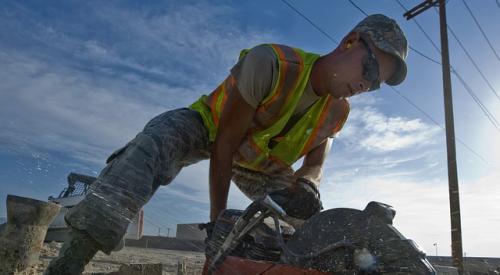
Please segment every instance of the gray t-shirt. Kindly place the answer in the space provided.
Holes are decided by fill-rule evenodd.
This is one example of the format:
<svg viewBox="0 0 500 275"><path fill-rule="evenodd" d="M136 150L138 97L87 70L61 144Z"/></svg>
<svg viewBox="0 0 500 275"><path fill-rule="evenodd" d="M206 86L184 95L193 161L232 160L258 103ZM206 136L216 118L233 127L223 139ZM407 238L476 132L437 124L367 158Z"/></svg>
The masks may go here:
<svg viewBox="0 0 500 275"><path fill-rule="evenodd" d="M251 49L231 70L231 74L235 79L239 90L242 96L248 104L255 108L259 105L266 96L271 92L278 77L278 62L271 47L267 45L260 45ZM308 81L306 88L292 116L291 121L295 121L306 112L309 107L320 97L315 94L312 88L310 81Z"/></svg>

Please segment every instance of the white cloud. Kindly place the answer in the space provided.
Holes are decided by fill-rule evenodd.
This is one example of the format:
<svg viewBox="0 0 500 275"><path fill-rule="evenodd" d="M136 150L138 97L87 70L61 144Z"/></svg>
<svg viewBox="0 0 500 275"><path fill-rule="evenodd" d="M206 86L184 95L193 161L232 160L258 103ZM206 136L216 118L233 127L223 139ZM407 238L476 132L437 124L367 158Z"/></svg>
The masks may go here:
<svg viewBox="0 0 500 275"><path fill-rule="evenodd" d="M369 201L379 201L393 206L397 212L394 222L396 228L402 232L404 236L414 240L424 248L429 255L434 255L435 248L432 244L438 242L439 255L450 255L450 233L448 189L446 177L424 180L420 181L381 173L369 176L344 177L342 181L332 181L332 179L326 179L321 188L323 200L326 208L348 207L362 210ZM500 193L500 187L497 180L500 175L497 171L490 170L489 174L476 181L460 182L461 208L463 240L463 250L470 256L498 256L499 239L495 237L500 229L500 220L498 216L500 209L497 198Z"/></svg>
<svg viewBox="0 0 500 275"><path fill-rule="evenodd" d="M446 156L442 151L444 138L439 138L440 129L424 123L420 120L387 116L372 107L364 107L359 110L355 109L346 126L347 133L341 134L337 141L346 146L334 147L326 163L325 176L321 188L322 197L326 208L345 207L363 209L369 201L375 200L394 206L397 212L394 225L407 237L416 241L432 256L436 252L433 244L437 242L440 255L450 255L450 221L446 164ZM491 166L486 172L475 172L476 176L483 175L479 180L460 180L460 185L462 220L463 248L468 256L498 256L497 248L500 244L494 236L500 228L500 219L496 218L500 208L496 198L500 192L500 187L497 180L500 174ZM466 171L464 167L459 166L459 173ZM391 142L385 143L385 139Z"/></svg>
<svg viewBox="0 0 500 275"><path fill-rule="evenodd" d="M344 130L341 133L340 138L347 140L353 140L355 146L360 146L366 150L371 152L380 153L418 147L435 143L435 136L440 131L439 127L426 124L419 119L410 119L403 117L389 117L372 107L366 107L362 108L354 108L351 113Z"/></svg>
<svg viewBox="0 0 500 275"><path fill-rule="evenodd" d="M381 102L382 100L376 95L372 93L366 93L361 96L356 96L349 98L349 101L352 106L372 106Z"/></svg>
<svg viewBox="0 0 500 275"><path fill-rule="evenodd" d="M151 16L135 10L127 10L104 4L97 7L88 7L87 19L77 26L72 22L57 23L41 20L33 25L25 18L36 18L36 12L25 9L16 16L19 21L10 21L8 26L18 26L9 33L20 33L23 45L33 43L28 47L11 47L0 43L0 80L0 126L0 150L30 156L34 153L44 155L53 153L62 154L93 170L98 169L104 165L104 159L113 151L135 136L150 118L169 109L184 107L197 99L200 95L209 93L226 75L230 67L237 59L240 49L272 40L273 34L268 30L243 29L230 22L238 14L229 7L205 3L174 6L171 10ZM191 203L193 207L201 211L208 200L208 178L207 161L183 170L172 185L159 190L156 200L167 214L172 204ZM242 209L250 202L232 185L230 193L229 207ZM108 37L90 36L80 35L92 22L100 22L109 32ZM54 165L58 161L54 158L47 156ZM175 222L184 222L180 216ZM150 207L147 212L156 213ZM177 217L172 213L167 218ZM166 194L170 200L164 201Z"/></svg>
<svg viewBox="0 0 500 275"><path fill-rule="evenodd" d="M34 152L43 156L48 152L56 152L71 156L94 167L103 165L104 158L135 135L151 117L168 109L184 106L194 100L202 93L209 93L225 75L236 60L240 49L264 42L280 40L272 31L238 27L236 11L228 7L205 2L174 6L169 10L156 12L152 15L147 11L122 9L107 2L95 7L88 7L88 20L82 24L71 22L68 27L41 22L31 25L19 23L19 28L9 31L27 39L26 43L38 43L25 48L8 47L0 49L0 126L0 146L30 155ZM429 148L440 130L417 119L387 116L373 107L353 108L350 117L338 140L344 145L340 151L349 156L334 164L343 168L341 172L336 172L330 167L326 167L324 183L321 188L326 207L348 207L363 208L369 200L379 200L393 205L397 209L396 225L404 234L422 244L429 252L433 251L432 243L437 241L444 254L449 246L447 188L442 178L418 181L422 174L434 175L442 165ZM465 251L471 255L499 255L493 250L500 245L493 236L499 229L497 215L499 210L493 196L499 193L496 174L475 182L462 184ZM186 202L197 202L197 208L208 202L208 161L186 168L175 180L172 186L160 189L156 200L168 210L173 201L161 201L166 192ZM242 209L250 202L232 185L229 206ZM98 22L109 31L109 37L91 36L81 37L79 32L91 29L93 34L98 32L90 22ZM376 97L364 96L352 102L364 106L377 104ZM421 160L427 165L419 170L407 166ZM404 155L391 155L405 150L410 152ZM22 11L29 18L29 11ZM493 217L488 222L484 217Z"/></svg>
<svg viewBox="0 0 500 275"><path fill-rule="evenodd" d="M108 50L107 50L101 45L96 41L90 40L91 41L86 41L84 45L89 54L97 57L101 57L106 56L107 53L108 55Z"/></svg>
<svg viewBox="0 0 500 275"><path fill-rule="evenodd" d="M3 91L0 115L1 124L6 126L0 134L0 138L6 146L17 147L20 142L32 149L56 151L71 154L82 160L95 162L102 159L112 148L120 146L133 136L147 120L147 118L161 111L161 105L138 101L124 95L123 91L133 88L123 82L106 79L99 85L89 76L67 68L52 68L47 64L34 60L29 60L17 56L10 58L5 62L3 80L0 87Z"/></svg>
<svg viewBox="0 0 500 275"><path fill-rule="evenodd" d="M167 110L188 105L203 93L209 93L225 76L231 63L235 61L241 48L260 43L271 36L265 30L242 30L227 21L238 14L228 7L203 3L191 5L180 5L166 12L151 16L140 11L121 9L115 6L105 5L89 8L88 21L77 27L72 23L62 27L48 20L31 25L30 20L20 21L8 26L17 26L29 42L37 49L3 47L0 51L1 70L0 75L0 124L4 126L0 135L0 145L28 155L31 151L53 151L66 154L88 163L102 165L104 159L110 152L133 138L150 118ZM110 39L106 40L97 36L89 39L81 36L71 28L82 28L94 21L104 22L103 27L110 29ZM32 12L17 5L20 15L31 16Z"/></svg>
<svg viewBox="0 0 500 275"><path fill-rule="evenodd" d="M96 18L103 21L120 35L119 41L113 45L114 50L106 49L108 53L120 58L122 62L142 70L145 62L149 64L148 69L172 79L180 79L192 85L201 81L213 84L221 80L221 74L226 74L230 66L235 63L241 49L271 40L276 35L270 30L260 30L249 28L244 30L238 27L237 20L238 15L234 9L228 6L216 5L206 2L199 2L187 5L177 5L167 12L151 15L150 11L142 12L133 10L119 9L108 6L101 7L95 11ZM189 69L189 75L183 74L185 69ZM179 66L185 67L179 72ZM128 37L123 37L125 33Z"/></svg>
<svg viewBox="0 0 500 275"><path fill-rule="evenodd" d="M209 204L209 198L207 194L209 193L208 177L209 173L209 161L205 160L190 166L183 168L179 174L169 186L165 188L160 188L157 193L161 196L167 194L175 194L180 197L190 201ZM228 204L228 208L243 209L249 204L250 200L242 193L239 190L235 184L231 184ZM189 188L190 192L185 192L185 188Z"/></svg>

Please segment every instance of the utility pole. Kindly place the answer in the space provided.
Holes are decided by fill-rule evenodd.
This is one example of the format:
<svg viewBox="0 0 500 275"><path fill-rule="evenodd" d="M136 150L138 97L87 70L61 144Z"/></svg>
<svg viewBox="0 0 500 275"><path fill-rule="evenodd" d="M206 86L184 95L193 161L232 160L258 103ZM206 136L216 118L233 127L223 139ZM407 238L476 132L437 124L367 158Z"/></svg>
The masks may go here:
<svg viewBox="0 0 500 275"><path fill-rule="evenodd" d="M454 128L451 81L450 71L447 28L446 17L445 0L427 0L408 11L404 15L408 20L438 3L439 5L440 28L441 46L442 66L443 86L445 115L447 148L448 170L449 196L451 225L451 248L452 252L453 266L457 268L460 275L462 275L464 270L463 265L462 244L461 223L459 193L456 157L456 152Z"/></svg>
<svg viewBox="0 0 500 275"><path fill-rule="evenodd" d="M461 221L458 181L457 170L456 153L453 111L450 69L449 59L447 26L446 19L445 0L439 0L439 8L441 31L442 65L443 63L443 76L444 98L447 142L448 162L449 197L450 201L451 232L452 238L452 256L454 266L458 268L459 274L463 274L463 259L462 244Z"/></svg>
<svg viewBox="0 0 500 275"><path fill-rule="evenodd" d="M169 237L170 228L168 226L167 229L167 237Z"/></svg>

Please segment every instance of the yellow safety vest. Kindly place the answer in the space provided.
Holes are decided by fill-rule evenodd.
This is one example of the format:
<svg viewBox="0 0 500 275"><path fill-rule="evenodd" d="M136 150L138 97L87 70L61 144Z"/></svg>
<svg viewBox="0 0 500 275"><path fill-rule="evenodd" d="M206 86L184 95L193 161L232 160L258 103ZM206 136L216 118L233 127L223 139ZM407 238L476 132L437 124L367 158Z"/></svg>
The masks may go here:
<svg viewBox="0 0 500 275"><path fill-rule="evenodd" d="M275 173L290 169L292 164L341 129L347 118L350 109L348 101L344 99L335 99L328 94L315 102L308 110L286 133L282 134L283 129L292 115L305 89L308 82L313 63L320 57L316 54L305 52L299 49L277 44L268 44L274 51L279 64L278 73L278 78L270 94L258 105L252 124L234 156L233 160L236 164L249 169L266 173ZM209 141L215 141L220 116L226 101L228 93L235 91L236 85L234 78L230 76L209 95L204 95L189 107L199 112L209 132ZM241 51L240 58L247 54L249 49ZM275 144L272 148L268 148L271 141Z"/></svg>

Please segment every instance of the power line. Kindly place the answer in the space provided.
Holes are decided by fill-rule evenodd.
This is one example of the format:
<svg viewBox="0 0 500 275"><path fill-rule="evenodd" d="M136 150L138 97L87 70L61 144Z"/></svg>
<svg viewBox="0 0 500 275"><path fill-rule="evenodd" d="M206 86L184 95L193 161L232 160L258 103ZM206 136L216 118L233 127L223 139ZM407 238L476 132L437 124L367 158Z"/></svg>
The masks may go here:
<svg viewBox="0 0 500 275"><path fill-rule="evenodd" d="M164 208L160 210L154 207L149 207L148 209L144 208L145 217L149 216L150 220L149 219L148 223L158 228L166 229L168 233L170 227L174 227L178 224L181 224L183 221L177 218L173 215L168 207ZM157 199L158 194L152 198L150 202ZM153 220L156 222L154 224L149 221Z"/></svg>
<svg viewBox="0 0 500 275"><path fill-rule="evenodd" d="M163 229L167 231L167 237L171 237L169 236L171 228L169 227L165 227L157 224L150 220L145 213L144 217L144 221L145 221L151 225L152 225L158 229L158 236L161 236L160 231L161 233L161 229Z"/></svg>
<svg viewBox="0 0 500 275"><path fill-rule="evenodd" d="M435 124L442 129L445 128L424 111L410 100L393 87L390 86L395 93L401 97ZM304 19L312 25L318 30L335 43L338 44L335 40L331 39L331 37L311 20L292 5L285 0L281 1L298 14ZM464 142L457 138L456 139L462 145L476 156L482 160L487 164L489 164L480 154L475 151ZM413 51L432 62L437 64L442 66L442 63L428 56L417 50L410 47ZM350 0L348 1L361 12L365 15L368 15L362 9Z"/></svg>
<svg viewBox="0 0 500 275"><path fill-rule="evenodd" d="M162 212L162 215L159 215L153 208L147 210L146 212L146 209L144 209L144 221L151 225L159 230L162 229L166 230L169 234L170 228L168 224L167 225L163 223L163 218L160 216L164 215L168 216L168 219L173 221L179 225L180 221L167 212L169 211L167 210Z"/></svg>
<svg viewBox="0 0 500 275"><path fill-rule="evenodd" d="M457 41L460 46L466 54L469 59L476 69L480 74L483 79L487 84L493 93L494 93L498 100L500 100L500 96L498 94L496 90L489 81L484 74L472 57L460 40L458 38L454 31L453 31L449 25L448 24L448 29Z"/></svg>
<svg viewBox="0 0 500 275"><path fill-rule="evenodd" d="M309 23L321 33L327 37L328 39L336 44L340 44L337 40L332 37L311 20L292 5L287 1L285 0L280 0L300 16ZM426 55L420 51L415 49L410 46L409 48L416 53L421 56L436 64L441 65L441 62L438 61ZM362 10L359 6L356 5L353 1L349 0L349 2L361 12L365 15L368 16L368 14Z"/></svg>
<svg viewBox="0 0 500 275"><path fill-rule="evenodd" d="M476 95L472 89L458 72L458 71L453 68L453 66L449 66L451 67L451 71L457 78L462 85L463 85L467 92L472 98L482 111L486 117L492 124L496 129L496 130L500 132L500 124L495 117L481 101L477 95ZM415 17L413 20L421 31L434 47L439 54L442 54L440 49L419 23ZM408 11L406 7L398 0L396 0L403 10Z"/></svg>
<svg viewBox="0 0 500 275"><path fill-rule="evenodd" d="M498 94L496 90L491 84L477 64L470 54L461 41L455 33L449 24L447 24L447 28L455 39L475 68L477 70L492 92L494 93L498 100L500 100L500 96Z"/></svg>
<svg viewBox="0 0 500 275"><path fill-rule="evenodd" d="M441 54L441 50L440 50L439 46L437 46L427 33L415 18L413 18L413 22L415 22L415 23L420 30L426 37L430 42L439 54ZM401 0L396 0L397 2L404 11L406 12L409 10L399 1ZM440 65L442 65L441 62Z"/></svg>
<svg viewBox="0 0 500 275"><path fill-rule="evenodd" d="M351 4L352 5L362 13L366 16L368 16L368 14L362 9L351 0L348 0Z"/></svg>
<svg viewBox="0 0 500 275"><path fill-rule="evenodd" d="M293 6L287 1L285 0L281 0L281 1L298 14L324 35L330 40L336 44L339 44L339 42L335 39L332 37L318 26L306 16L303 14Z"/></svg>
<svg viewBox="0 0 500 275"><path fill-rule="evenodd" d="M146 214L145 212L144 219L145 221L151 225L152 225L158 228L163 228L163 227L150 220L146 215Z"/></svg>
<svg viewBox="0 0 500 275"><path fill-rule="evenodd" d="M466 89L466 90L473 99L478 105L486 116L497 130L499 133L500 131L500 124L496 118L494 116L479 99L475 94L470 87L463 79L458 72L454 69L452 69L452 72L458 79Z"/></svg>
<svg viewBox="0 0 500 275"><path fill-rule="evenodd" d="M442 66L442 63L424 54L418 50L417 50L411 46L408 47L414 52L425 58L430 61L440 66Z"/></svg>
<svg viewBox="0 0 500 275"><path fill-rule="evenodd" d="M432 62L439 65L442 65L441 62L426 55L420 51L414 48L410 45L409 48L413 51L419 55ZM367 14L364 10L351 0L348 0L352 6L353 6L359 11L366 16L368 16L368 12ZM402 6L402 4L397 0L400 5Z"/></svg>
<svg viewBox="0 0 500 275"><path fill-rule="evenodd" d="M445 128L424 111L405 96L398 90L394 87L393 86L389 86L394 92L402 98L419 111L423 114L431 121L440 128L440 129L445 130ZM464 142L460 139L456 138L457 141L466 148L473 154L489 165L488 161L486 160L478 153L470 147Z"/></svg>
<svg viewBox="0 0 500 275"><path fill-rule="evenodd" d="M413 46L409 46L410 49L423 57L439 65L442 63L426 55L420 51L419 51L415 49L411 47ZM368 13L367 13L361 8L351 0L348 0L350 3L352 5L359 11L365 15L366 16L368 16ZM399 0L398 1L399 3Z"/></svg>
<svg viewBox="0 0 500 275"><path fill-rule="evenodd" d="M391 86L393 91L404 99L415 108L423 114L434 123L444 130L444 127L436 121L429 115L405 96L401 94L398 90ZM463 141L456 137L456 140L471 152L482 160L487 164L489 163L479 154L470 147L466 145ZM441 63L416 50L410 46L410 49L416 52L420 55L433 62L437 64L442 65ZM439 49L432 40L422 27L418 24L419 28L423 31L426 36L440 53ZM367 13L353 2L354 1L349 0L350 3L357 9L365 15L367 15ZM398 1L401 7L406 11L408 10ZM454 70L452 71L458 75L458 73ZM482 110L481 106L485 106L481 104L480 107ZM472 98L477 98L476 96ZM487 115L488 119L490 117ZM491 122L495 125L496 127L495 123ZM461 77L459 78L464 80ZM466 82L462 83L463 84Z"/></svg>
<svg viewBox="0 0 500 275"><path fill-rule="evenodd" d="M328 39L336 44L340 44L337 40L332 37L311 20L292 5L287 1L285 0L280 0L285 4L305 20L309 23L320 32L325 35ZM408 47L416 53L421 56L434 63L438 65L442 65L441 62L426 55L420 51L416 49L412 48L412 46ZM368 14L362 10L359 6L356 5L353 1L349 0L349 2L361 12L365 15L368 16Z"/></svg>
<svg viewBox="0 0 500 275"><path fill-rule="evenodd" d="M465 0L462 0L466 8L471 16L487 42L491 50L492 50L498 61L500 61L500 58L496 51L492 45L486 34L476 18L471 10ZM498 4L498 1L497 2Z"/></svg>
<svg viewBox="0 0 500 275"><path fill-rule="evenodd" d="M160 212L153 207L149 207L152 209L147 209L148 211L145 210L145 214L146 213L157 223L163 228L167 228L172 224L166 223L165 222L166 219L175 223L179 223L179 220L174 217L170 214L168 212L168 208L164 209L162 209L162 213L161 214L157 213Z"/></svg>

